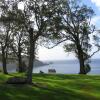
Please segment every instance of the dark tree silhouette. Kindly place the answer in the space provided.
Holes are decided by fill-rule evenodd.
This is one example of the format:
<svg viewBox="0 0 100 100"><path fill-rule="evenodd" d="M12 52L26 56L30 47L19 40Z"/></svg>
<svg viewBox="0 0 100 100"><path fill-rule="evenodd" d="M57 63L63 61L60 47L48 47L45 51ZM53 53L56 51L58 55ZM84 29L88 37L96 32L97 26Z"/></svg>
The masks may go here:
<svg viewBox="0 0 100 100"><path fill-rule="evenodd" d="M50 44L48 48L52 48L63 42L68 41L70 41L65 43L64 48L66 52L74 52L79 61L80 67L80 74L85 74L87 73L85 63L88 63L88 59L91 57L89 53L91 50L92 44L91 46L90 40L90 36L94 31L95 27L94 26L89 23L91 23L91 19L94 14L94 11L90 8L85 5L80 5L80 3L78 1L74 0L66 0L68 1L63 1L58 4L58 9L56 11L56 17L53 21L51 25L55 28L55 34L52 34L49 38L52 40L48 43L53 42L53 46L50 47ZM53 32L52 29L51 32Z"/></svg>

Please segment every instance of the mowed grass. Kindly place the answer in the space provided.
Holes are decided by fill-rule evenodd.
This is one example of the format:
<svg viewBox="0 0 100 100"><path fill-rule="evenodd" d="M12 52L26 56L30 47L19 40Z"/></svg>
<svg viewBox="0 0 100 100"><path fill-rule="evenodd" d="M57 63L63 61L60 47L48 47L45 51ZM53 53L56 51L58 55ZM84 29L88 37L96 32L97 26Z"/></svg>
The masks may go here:
<svg viewBox="0 0 100 100"><path fill-rule="evenodd" d="M9 77L18 76L23 76L23 74L14 74L6 75L0 74L0 100L100 100L100 76L96 76L82 75L59 75L42 74L33 74L33 85L16 85L6 84L5 82Z"/></svg>

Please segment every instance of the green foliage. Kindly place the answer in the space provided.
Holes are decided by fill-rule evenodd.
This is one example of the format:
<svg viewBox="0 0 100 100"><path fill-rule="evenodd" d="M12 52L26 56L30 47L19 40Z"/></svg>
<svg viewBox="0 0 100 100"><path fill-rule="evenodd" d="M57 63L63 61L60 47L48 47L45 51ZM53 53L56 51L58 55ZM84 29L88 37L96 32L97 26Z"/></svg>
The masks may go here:
<svg viewBox="0 0 100 100"><path fill-rule="evenodd" d="M100 51L100 31L98 29L97 34L96 33L93 37L95 46L99 49L97 50Z"/></svg>
<svg viewBox="0 0 100 100"><path fill-rule="evenodd" d="M86 73L90 72L91 70L91 68L89 64L87 64L86 63L85 68Z"/></svg>
<svg viewBox="0 0 100 100"><path fill-rule="evenodd" d="M65 44L64 47L65 52L75 52L76 49L75 44L71 43L69 44Z"/></svg>

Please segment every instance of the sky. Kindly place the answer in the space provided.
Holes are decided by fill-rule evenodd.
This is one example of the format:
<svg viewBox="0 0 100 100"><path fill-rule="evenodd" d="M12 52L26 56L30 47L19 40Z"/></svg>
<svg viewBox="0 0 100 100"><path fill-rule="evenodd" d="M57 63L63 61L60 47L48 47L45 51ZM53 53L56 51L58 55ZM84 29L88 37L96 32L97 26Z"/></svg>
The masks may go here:
<svg viewBox="0 0 100 100"><path fill-rule="evenodd" d="M43 47L39 46L38 54L39 60L43 61L48 60L65 60L76 59L74 54L72 53L69 54L64 52L63 45L64 44L60 44L60 45L52 49L47 49ZM94 23L99 30L100 28L99 29L100 25L100 0L83 0L83 3L89 6L90 7L92 7L93 11L94 9L95 15L92 19L93 20L91 20L93 25ZM99 52L92 57L95 59L97 58L100 59L100 52Z"/></svg>

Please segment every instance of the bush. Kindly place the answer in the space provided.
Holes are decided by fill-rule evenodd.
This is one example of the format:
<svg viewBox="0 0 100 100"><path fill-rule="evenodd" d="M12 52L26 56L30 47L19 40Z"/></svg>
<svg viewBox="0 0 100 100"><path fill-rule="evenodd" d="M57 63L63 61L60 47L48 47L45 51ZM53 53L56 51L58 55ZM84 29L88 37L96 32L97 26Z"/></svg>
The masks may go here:
<svg viewBox="0 0 100 100"><path fill-rule="evenodd" d="M91 68L89 64L86 64L85 67L85 73L87 73L91 71Z"/></svg>

